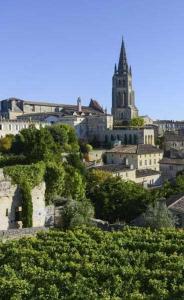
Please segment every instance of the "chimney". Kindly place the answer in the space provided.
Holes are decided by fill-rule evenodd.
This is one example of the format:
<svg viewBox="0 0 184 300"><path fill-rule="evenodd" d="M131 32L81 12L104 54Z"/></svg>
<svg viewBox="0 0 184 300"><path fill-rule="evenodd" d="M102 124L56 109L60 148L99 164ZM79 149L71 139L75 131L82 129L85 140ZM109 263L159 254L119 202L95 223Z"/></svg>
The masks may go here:
<svg viewBox="0 0 184 300"><path fill-rule="evenodd" d="M78 96L77 103L78 112L81 113L82 111L81 98L79 97Z"/></svg>

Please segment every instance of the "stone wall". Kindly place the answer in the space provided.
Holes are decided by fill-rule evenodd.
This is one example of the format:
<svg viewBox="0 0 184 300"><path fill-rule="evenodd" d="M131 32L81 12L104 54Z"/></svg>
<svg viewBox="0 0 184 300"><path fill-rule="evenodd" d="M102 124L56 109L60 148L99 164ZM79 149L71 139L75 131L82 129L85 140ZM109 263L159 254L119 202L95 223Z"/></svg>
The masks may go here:
<svg viewBox="0 0 184 300"><path fill-rule="evenodd" d="M25 237L35 236L39 231L48 231L49 229L50 228L42 227L36 227L34 228L13 229L5 230L0 230L0 240L4 241L8 240L17 239Z"/></svg>
<svg viewBox="0 0 184 300"><path fill-rule="evenodd" d="M17 219L16 221L17 210L21 210L22 202L20 190L18 186L12 184L10 177L5 177L3 173L3 169L0 169L0 230L6 230L14 228L17 228ZM39 227L45 225L45 183L43 182L33 189L31 195L32 193L33 213L33 227Z"/></svg>

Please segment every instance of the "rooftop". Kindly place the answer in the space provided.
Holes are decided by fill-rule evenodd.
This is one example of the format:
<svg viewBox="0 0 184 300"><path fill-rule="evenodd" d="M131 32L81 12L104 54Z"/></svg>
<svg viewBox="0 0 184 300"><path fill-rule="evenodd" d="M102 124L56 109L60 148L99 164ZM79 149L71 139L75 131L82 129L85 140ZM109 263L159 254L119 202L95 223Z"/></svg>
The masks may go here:
<svg viewBox="0 0 184 300"><path fill-rule="evenodd" d="M162 174L158 171L150 169L143 169L139 170L136 170L136 176L137 178L149 176L155 175L159 175Z"/></svg>
<svg viewBox="0 0 184 300"><path fill-rule="evenodd" d="M132 169L128 168L124 165L116 164L106 164L108 165L97 166L92 169L96 169L101 170L103 171L110 172L114 173L112 172L124 171L128 172L129 171L133 171Z"/></svg>
<svg viewBox="0 0 184 300"><path fill-rule="evenodd" d="M159 163L162 164L177 165L184 165L184 159L175 158L171 158L163 157L165 158L161 159Z"/></svg>
<svg viewBox="0 0 184 300"><path fill-rule="evenodd" d="M110 150L106 151L109 153L115 153L132 154L144 154L159 153L163 153L163 151L155 146L148 144L141 144L137 145L119 145L115 147Z"/></svg>
<svg viewBox="0 0 184 300"><path fill-rule="evenodd" d="M166 205L167 203L168 208L178 212L184 213L184 195L182 194L178 195L176 195L169 197L166 201Z"/></svg>

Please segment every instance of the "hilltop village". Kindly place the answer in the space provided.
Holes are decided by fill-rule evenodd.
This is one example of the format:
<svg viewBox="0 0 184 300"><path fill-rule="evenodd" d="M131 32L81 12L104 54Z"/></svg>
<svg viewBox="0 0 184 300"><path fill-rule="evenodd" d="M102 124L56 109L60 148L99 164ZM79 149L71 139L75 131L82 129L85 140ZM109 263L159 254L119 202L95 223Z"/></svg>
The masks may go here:
<svg viewBox="0 0 184 300"><path fill-rule="evenodd" d="M73 203L77 202L80 216L85 224L87 218L95 222L100 219L104 222L113 223L117 222L137 225L144 224L140 219L150 205L154 206L161 198L168 212L177 217L179 221L177 226L184 227L184 181L183 177L184 165L184 122L180 121L160 120L153 121L148 115L141 117L135 103L135 94L133 88L131 67L128 63L124 42L122 41L118 65L115 64L112 80L112 111L110 115L100 104L97 100L91 99L88 106L83 106L79 96L75 104L61 104L31 101L14 98L5 99L1 101L0 120L0 217L0 230L6 230L25 227L66 226L65 218L62 212L72 211Z"/></svg>

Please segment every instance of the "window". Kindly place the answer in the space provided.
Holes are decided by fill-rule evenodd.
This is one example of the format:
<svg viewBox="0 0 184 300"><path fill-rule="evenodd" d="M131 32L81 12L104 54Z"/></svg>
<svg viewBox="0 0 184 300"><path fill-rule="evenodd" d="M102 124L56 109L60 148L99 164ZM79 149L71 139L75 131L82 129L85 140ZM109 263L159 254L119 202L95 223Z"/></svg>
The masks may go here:
<svg viewBox="0 0 184 300"><path fill-rule="evenodd" d="M150 159L149 162L150 166L152 163L152 161Z"/></svg>
<svg viewBox="0 0 184 300"><path fill-rule="evenodd" d="M141 159L139 163L140 165L141 167L142 165L142 161Z"/></svg>
<svg viewBox="0 0 184 300"><path fill-rule="evenodd" d="M2 124L0 124L0 130L2 130Z"/></svg>
<svg viewBox="0 0 184 300"><path fill-rule="evenodd" d="M9 124L9 129L11 132L11 124Z"/></svg>
<svg viewBox="0 0 184 300"><path fill-rule="evenodd" d="M6 211L6 215L8 218L8 213L9 213L7 208Z"/></svg>
<svg viewBox="0 0 184 300"><path fill-rule="evenodd" d="M156 159L154 159L154 164L156 164Z"/></svg>
<svg viewBox="0 0 184 300"><path fill-rule="evenodd" d="M147 167L147 160L145 160L145 164Z"/></svg>

